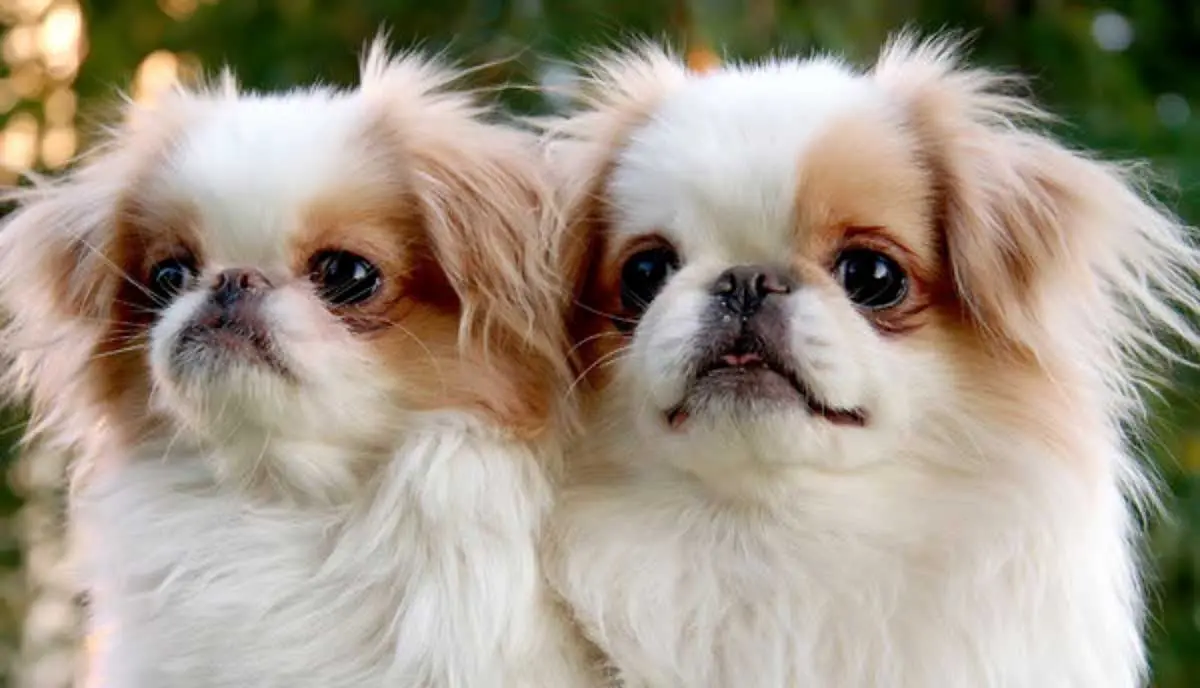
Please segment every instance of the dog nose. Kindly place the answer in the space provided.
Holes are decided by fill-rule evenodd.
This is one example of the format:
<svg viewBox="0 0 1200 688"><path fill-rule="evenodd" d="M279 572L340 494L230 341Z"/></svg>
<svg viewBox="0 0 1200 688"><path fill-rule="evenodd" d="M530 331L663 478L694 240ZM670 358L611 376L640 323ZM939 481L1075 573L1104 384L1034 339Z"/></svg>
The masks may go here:
<svg viewBox="0 0 1200 688"><path fill-rule="evenodd" d="M773 294L785 294L791 292L797 284L786 268L764 265L741 265L730 268L721 274L712 285L711 293L720 299L725 308L737 315L748 316L757 312L767 298Z"/></svg>
<svg viewBox="0 0 1200 688"><path fill-rule="evenodd" d="M212 291L211 298L216 304L222 307L229 307L245 296L262 292L269 288L271 284L265 275L258 269L226 269L218 274Z"/></svg>

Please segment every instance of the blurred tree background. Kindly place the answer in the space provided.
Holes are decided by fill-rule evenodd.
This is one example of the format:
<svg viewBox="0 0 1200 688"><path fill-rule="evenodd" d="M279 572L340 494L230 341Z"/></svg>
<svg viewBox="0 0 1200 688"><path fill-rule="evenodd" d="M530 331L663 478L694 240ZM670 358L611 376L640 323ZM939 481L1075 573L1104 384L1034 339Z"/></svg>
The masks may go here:
<svg viewBox="0 0 1200 688"><path fill-rule="evenodd" d="M569 91L572 77L567 60L590 48L639 34L668 38L699 62L725 55L751 57L774 52L836 51L869 61L888 32L905 24L931 30L947 27L975 31L975 60L1030 74L1036 93L1066 119L1062 135L1113 156L1151 158L1176 188L1165 200L1193 222L1200 223L1200 119L1190 111L1200 100L1200 4L1181 0L1072 1L1068 0L849 0L809 2L783 0L0 0L3 69L0 73L0 184L14 184L20 170L65 168L123 91L138 99L152 99L164 86L230 64L248 87L272 88L316 80L347 85L355 80L357 51L379 26L390 27L395 44L443 51L468 63L491 65L473 75L480 86L539 83ZM0 498L0 682L20 688L59 688L73 684L78 609L69 585L61 539L62 458L33 450L18 459L19 413L0 414L0 462L9 478ZM1155 685L1162 688L1200 687L1200 407L1193 401L1200 377L1179 374L1157 404L1150 443L1168 489L1169 519L1152 523L1155 568L1152 634ZM498 89L509 106L520 111L545 111L555 105L525 88Z"/></svg>

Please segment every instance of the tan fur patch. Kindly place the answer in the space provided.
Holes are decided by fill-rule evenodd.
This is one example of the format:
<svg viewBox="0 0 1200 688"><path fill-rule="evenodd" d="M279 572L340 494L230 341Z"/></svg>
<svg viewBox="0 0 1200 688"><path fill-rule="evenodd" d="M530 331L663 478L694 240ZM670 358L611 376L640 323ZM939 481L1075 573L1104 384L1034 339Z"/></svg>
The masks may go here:
<svg viewBox="0 0 1200 688"><path fill-rule="evenodd" d="M841 252L850 249L867 249L886 254L904 270L909 280L909 294L903 302L894 308L863 313L882 333L893 334L909 333L929 322L928 307L945 301L947 276L934 217L935 189L931 173L922 163L916 140L893 123L867 113L841 118L817 137L800 162L799 181L795 202L798 240L795 268L811 280L827 281Z"/></svg>

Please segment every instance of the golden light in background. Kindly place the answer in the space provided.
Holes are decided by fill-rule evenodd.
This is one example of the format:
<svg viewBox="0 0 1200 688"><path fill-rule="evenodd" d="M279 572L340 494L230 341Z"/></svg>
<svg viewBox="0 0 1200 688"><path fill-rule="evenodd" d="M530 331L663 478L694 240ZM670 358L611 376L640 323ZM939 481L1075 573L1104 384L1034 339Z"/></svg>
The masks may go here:
<svg viewBox="0 0 1200 688"><path fill-rule="evenodd" d="M9 79L0 79L0 114L6 114L14 108L18 101L18 98Z"/></svg>
<svg viewBox="0 0 1200 688"><path fill-rule="evenodd" d="M44 17L39 29L39 44L43 59L50 74L57 78L64 78L73 74L78 69L80 58L80 49L83 24L82 12L77 3L59 5L50 10Z"/></svg>
<svg viewBox="0 0 1200 688"><path fill-rule="evenodd" d="M163 12L170 17L178 21L185 20L195 12L198 6L198 0L158 0L158 5Z"/></svg>
<svg viewBox="0 0 1200 688"><path fill-rule="evenodd" d="M38 141L39 125L35 117L29 112L19 112L10 117L6 126L0 134L0 164L9 172L19 172L29 169L35 162L38 150Z"/></svg>
<svg viewBox="0 0 1200 688"><path fill-rule="evenodd" d="M31 24L24 24L11 28L4 40L3 49L4 60L10 64L14 64L26 61L35 57L37 49L37 27Z"/></svg>
<svg viewBox="0 0 1200 688"><path fill-rule="evenodd" d="M47 167L53 169L61 168L69 163L76 150L76 132L73 126L50 127L42 138L40 155L42 163Z"/></svg>
<svg viewBox="0 0 1200 688"><path fill-rule="evenodd" d="M14 69L10 78L11 87L17 96L24 99L34 99L40 95L45 84L45 70L36 62L28 62Z"/></svg>
<svg viewBox="0 0 1200 688"><path fill-rule="evenodd" d="M47 96L43 104L44 117L48 125L63 126L68 125L74 120L77 104L76 95L69 89L60 87Z"/></svg>
<svg viewBox="0 0 1200 688"><path fill-rule="evenodd" d="M54 0L9 0L7 9L9 9L22 19L29 20L35 19L41 16Z"/></svg>
<svg viewBox="0 0 1200 688"><path fill-rule="evenodd" d="M687 51L685 60L688 68L692 71L702 74L716 69L720 67L721 60L715 51L705 45L699 45L693 47Z"/></svg>
<svg viewBox="0 0 1200 688"><path fill-rule="evenodd" d="M137 69L134 81L133 95L136 101L144 103L151 102L177 82L179 77L179 59L174 53L164 50L159 50L151 53L145 57Z"/></svg>
<svg viewBox="0 0 1200 688"><path fill-rule="evenodd" d="M78 146L75 125L77 104L72 84L83 56L85 21L79 0L0 0L0 13L10 25L0 51L9 71L9 78L0 80L0 114L13 112L0 134L0 184L12 184L21 173L40 163L51 170L69 163ZM39 100L45 121L39 122L33 111L22 108L22 103Z"/></svg>

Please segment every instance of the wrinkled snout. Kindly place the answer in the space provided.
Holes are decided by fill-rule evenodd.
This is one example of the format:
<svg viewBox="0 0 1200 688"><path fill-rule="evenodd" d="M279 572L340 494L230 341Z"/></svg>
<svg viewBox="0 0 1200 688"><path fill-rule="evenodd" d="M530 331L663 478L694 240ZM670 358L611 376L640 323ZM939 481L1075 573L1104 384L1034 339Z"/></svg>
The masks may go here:
<svg viewBox="0 0 1200 688"><path fill-rule="evenodd" d="M273 368L283 370L264 311L264 300L273 288L271 282L261 270L246 268L232 268L221 271L212 279L205 299L198 304L192 316L180 332L173 356L177 365L186 365L203 361L209 365L220 359L265 364Z"/></svg>

